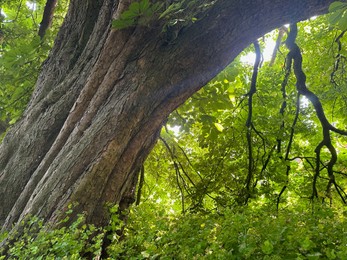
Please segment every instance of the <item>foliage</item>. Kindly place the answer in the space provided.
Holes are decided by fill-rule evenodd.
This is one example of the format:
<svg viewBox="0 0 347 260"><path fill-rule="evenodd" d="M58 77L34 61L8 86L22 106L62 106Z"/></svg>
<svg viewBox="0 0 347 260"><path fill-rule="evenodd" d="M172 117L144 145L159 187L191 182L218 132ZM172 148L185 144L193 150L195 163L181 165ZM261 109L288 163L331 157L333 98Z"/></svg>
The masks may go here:
<svg viewBox="0 0 347 260"><path fill-rule="evenodd" d="M313 211L298 207L285 208L279 212L265 205L252 205L248 207L240 207L225 209L215 214L192 214L184 216L165 214L166 210L162 204L145 203L133 209L126 231L127 239L112 245L109 250L112 259L251 259L316 259L320 258L333 259L343 258L346 253L345 242L346 224L342 216L331 208L317 205Z"/></svg>
<svg viewBox="0 0 347 260"><path fill-rule="evenodd" d="M247 204L248 200L263 197L268 201L279 205L315 198L313 191L317 189L319 198L328 201L334 200L338 205L341 196L335 187L327 190L328 180L327 165L330 159L328 151L323 149L320 160L320 175L314 183L316 156L315 150L322 137L322 129L314 108L306 98L302 96L298 99L294 75L290 74L284 86L286 72L283 66L288 49L281 45L275 64L271 66L265 61L260 69L256 86L257 90L253 100L253 111L251 131L251 157L247 138L248 94L253 70L248 63L242 62L240 58L253 51L251 47L244 51L239 58L171 115L161 139L149 158L146 167L148 193L169 193L175 202L184 200L184 211L209 211L239 204ZM297 41L303 51L304 58L303 69L307 76L307 84L310 90L316 93L322 104L329 121L339 128L346 129L346 76L344 72L344 48L335 43L336 31L332 29L327 21L329 16L323 16L300 24ZM346 136L333 134L333 144L338 150L338 159L334 167L334 173L339 186L343 190L346 184L345 176ZM278 33L274 32L264 37L276 39ZM333 66L339 56L341 60L340 67ZM345 47L346 39L340 37L340 44ZM249 173L250 160L252 164L250 178ZM179 191L171 191L173 186L177 187ZM317 42L312 46L312 38ZM251 182L248 189L246 181ZM180 129L175 131L169 129Z"/></svg>
<svg viewBox="0 0 347 260"><path fill-rule="evenodd" d="M113 20L112 25L114 29L124 29L138 25L141 26L151 26L154 21L164 20L164 24L162 26L162 32L167 33L173 31L178 31L182 28L185 27L199 19L204 13L207 10L213 6L216 0L202 0L158 1L142 0L133 2L129 5L128 9L121 13L117 19Z"/></svg>
<svg viewBox="0 0 347 260"><path fill-rule="evenodd" d="M41 220L36 217L30 218L27 222L23 222L21 228L23 228L22 235L14 241L8 253L9 258L10 257L21 259L80 259L80 256L88 253L95 256L100 254L101 246L104 232L92 225L86 225L84 216L80 214L77 220L67 227L52 229L43 225ZM65 219L61 224L68 221L69 217L68 215ZM69 209L68 214L72 212ZM2 239L6 239L5 235Z"/></svg>
<svg viewBox="0 0 347 260"><path fill-rule="evenodd" d="M343 31L347 30L347 3L345 2L336 1L331 4L329 8L329 12L331 12L330 18L329 21Z"/></svg>
<svg viewBox="0 0 347 260"><path fill-rule="evenodd" d="M10 125L17 121L29 100L39 72L42 63L46 58L51 47L56 34L62 21L67 8L67 1L60 1L56 9L52 27L47 33L42 41L38 35L39 24L42 19L42 14L46 1L40 0L30 2L16 1L6 1L2 3L0 7L1 13L0 30L1 38L0 53L1 57L0 62L0 121L5 122Z"/></svg>
<svg viewBox="0 0 347 260"><path fill-rule="evenodd" d="M153 21L153 17L156 12L160 9L160 5L159 3L153 4L148 1L150 0L142 0L138 2L132 2L129 6L129 8L122 13L118 19L114 20L113 20L112 24L113 28L120 29L128 28L128 27L136 25L147 26L152 19Z"/></svg>
<svg viewBox="0 0 347 260"><path fill-rule="evenodd" d="M347 225L344 218L345 212L341 211L319 204L314 204L312 210L302 205L276 211L272 205L254 204L244 207L227 208L212 214L204 214L200 213L185 215L167 213L167 205L149 201L131 209L130 217L124 233L125 239L120 240L117 234L113 233L111 245L107 249L110 259L321 259L343 259L347 253L346 249ZM102 247L102 242L105 232L90 225L85 225L82 215L71 226L53 230L46 229L37 218L32 218L29 222L24 234L14 245L10 250L10 256L22 259L79 259L88 252L95 257L99 257ZM120 221L114 214L110 225L103 230L110 229ZM32 226L37 227L34 231Z"/></svg>

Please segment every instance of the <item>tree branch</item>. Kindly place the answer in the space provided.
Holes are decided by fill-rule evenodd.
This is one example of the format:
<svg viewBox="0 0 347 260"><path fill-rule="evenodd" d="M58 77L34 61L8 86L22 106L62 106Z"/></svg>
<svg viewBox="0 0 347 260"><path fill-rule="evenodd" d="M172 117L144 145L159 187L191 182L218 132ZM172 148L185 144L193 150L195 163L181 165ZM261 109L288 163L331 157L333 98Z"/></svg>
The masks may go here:
<svg viewBox="0 0 347 260"><path fill-rule="evenodd" d="M53 18L55 8L58 0L47 0L44 10L42 21L41 21L38 34L42 40L45 35L47 30L47 29L51 26Z"/></svg>
<svg viewBox="0 0 347 260"><path fill-rule="evenodd" d="M302 69L302 57L300 49L295 42L297 34L297 24L292 24L290 28L290 32L286 41L286 45L290 51L288 54L287 58L294 61L293 67L296 80L297 78L296 86L298 93L304 95L311 102L315 109L318 118L321 124L323 132L323 139L317 146L315 150L316 154L316 169L314 177L313 186L313 193L312 197L318 197L318 193L316 187L316 182L320 171L319 167L320 163L320 155L321 149L325 146L327 147L330 153L331 157L327 168L329 179L326 192L330 195L330 189L332 184L336 185L335 180L333 168L337 160L337 154L336 150L331 141L330 131L338 133L342 135L347 135L347 131L341 130L334 127L327 119L325 115L324 110L320 101L318 97L311 91L307 88L306 83L306 76Z"/></svg>
<svg viewBox="0 0 347 260"><path fill-rule="evenodd" d="M281 44L281 42L285 32L289 33L288 32L288 30L285 26L281 26L278 30L279 30L277 40L276 38L276 42L272 55L271 60L269 64L269 66L273 66L274 63L277 55L277 53Z"/></svg>
<svg viewBox="0 0 347 260"><path fill-rule="evenodd" d="M248 150L248 173L246 181L246 188L248 195L247 193L246 204L249 197L250 191L251 182L253 177L253 173L254 169L253 168L254 160L253 156L251 135L252 131L252 124L253 102L253 96L256 92L256 84L258 72L258 70L261 60L261 55L260 46L257 40L253 43L254 45L256 55L251 82L251 84L249 92L247 93L248 97L248 117L246 123L247 131L246 138L247 136Z"/></svg>

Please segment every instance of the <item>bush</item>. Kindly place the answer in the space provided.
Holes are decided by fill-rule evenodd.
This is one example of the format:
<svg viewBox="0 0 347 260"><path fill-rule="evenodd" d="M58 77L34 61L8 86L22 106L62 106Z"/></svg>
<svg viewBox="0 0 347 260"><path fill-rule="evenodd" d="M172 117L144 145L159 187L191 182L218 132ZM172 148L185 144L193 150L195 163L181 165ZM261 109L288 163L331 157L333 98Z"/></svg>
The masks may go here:
<svg viewBox="0 0 347 260"><path fill-rule="evenodd" d="M80 216L71 226L53 230L47 230L37 218L32 218L25 227L23 236L14 243L9 252L11 257L22 259L81 259L84 253L88 253L95 257L100 255L103 237L107 231L113 231L109 238L113 241L107 249L111 259L278 259L344 259L347 254L347 226L344 220L344 214L334 209L322 206L317 207L312 211L298 208L284 209L279 212L265 206L261 207L240 207L207 214L198 213L184 215L167 213L164 205L147 202L131 209L127 226L124 230L124 238L120 239L115 230L119 229L120 221L116 216L112 217L110 225L103 230L97 229L93 226L84 224L84 217ZM7 236L2 234L2 239Z"/></svg>

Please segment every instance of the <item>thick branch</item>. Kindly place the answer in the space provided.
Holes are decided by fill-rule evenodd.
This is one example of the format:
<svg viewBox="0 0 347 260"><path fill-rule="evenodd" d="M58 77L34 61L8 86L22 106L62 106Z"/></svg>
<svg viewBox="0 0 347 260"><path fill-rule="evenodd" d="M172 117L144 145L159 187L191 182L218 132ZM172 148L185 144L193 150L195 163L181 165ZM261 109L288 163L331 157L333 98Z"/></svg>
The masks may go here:
<svg viewBox="0 0 347 260"><path fill-rule="evenodd" d="M40 37L42 39L46 33L47 29L51 26L53 18L55 8L58 0L47 0L44 10L42 21L41 21L39 30L38 34Z"/></svg>

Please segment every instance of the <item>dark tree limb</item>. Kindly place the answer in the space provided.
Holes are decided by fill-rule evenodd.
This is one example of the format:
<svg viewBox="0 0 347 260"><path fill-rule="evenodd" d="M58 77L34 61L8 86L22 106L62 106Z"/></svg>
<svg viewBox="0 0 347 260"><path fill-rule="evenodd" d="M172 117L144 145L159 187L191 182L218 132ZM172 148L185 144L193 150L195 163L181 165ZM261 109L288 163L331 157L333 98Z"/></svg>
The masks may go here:
<svg viewBox="0 0 347 260"><path fill-rule="evenodd" d="M290 28L290 32L286 41L286 45L290 51L286 57L294 62L293 67L295 76L297 80L296 85L297 90L299 94L304 95L312 104L315 110L322 127L323 137L322 141L318 144L315 150L316 156L316 166L315 173L313 181L313 191L312 198L318 197L318 194L316 186L317 179L320 173L320 155L321 151L324 146L329 150L331 157L329 162L327 166L327 170L329 178L329 182L327 186L326 191L327 195L330 196L331 188L333 184L336 188L336 184L333 168L336 163L337 159L337 153L335 148L332 143L331 138L330 131L343 135L347 135L347 131L339 129L333 126L328 120L325 115L323 107L318 97L311 91L307 88L306 83L306 76L302 68L302 57L300 49L296 43L297 29L297 24L292 24ZM345 203L345 200L342 201Z"/></svg>
<svg viewBox="0 0 347 260"><path fill-rule="evenodd" d="M298 94L297 97L296 110L294 119L292 124L291 129L290 135L286 151L284 159L284 162L287 163L290 161L289 155L293 142L294 138L295 128L297 121L299 117L300 109L300 94ZM287 176L286 182L279 194L277 198L277 209L278 209L280 201L280 199L282 195L287 188L289 180L289 175L291 168L292 167L288 164L286 166L286 178ZM288 70L290 71L292 69L288 68L287 67L287 72ZM284 125L284 120L283 123Z"/></svg>
<svg viewBox="0 0 347 260"><path fill-rule="evenodd" d="M187 154L181 146L176 142L175 141L175 146L181 151L184 157L193 171L194 171L201 180L203 180L201 176L195 168L188 156ZM170 135L172 138L172 134L170 134L166 126L165 125L165 130L169 136ZM178 113L176 109L177 115Z"/></svg>
<svg viewBox="0 0 347 260"><path fill-rule="evenodd" d="M288 29L284 26L282 26L277 30L279 30L278 35L276 41L276 42L272 55L271 60L269 64L269 66L273 66L274 63L277 55L277 53L279 50L280 44L281 46L282 39L284 35L284 33L288 33Z"/></svg>
<svg viewBox="0 0 347 260"><path fill-rule="evenodd" d="M45 35L47 30L47 29L51 26L53 18L55 8L58 0L47 0L44 10L42 21L41 21L38 34L42 40Z"/></svg>
<svg viewBox="0 0 347 260"><path fill-rule="evenodd" d="M177 159L174 153L164 138L160 137L159 138L163 143L170 155L171 159L172 159L176 174L176 182L179 189L180 190L181 198L182 213L184 214L185 212L185 198L183 190L184 187L186 191L189 192L186 186L185 180L183 178L180 173L180 167L178 163L177 164ZM180 178L183 184L183 188L181 185L180 180Z"/></svg>
<svg viewBox="0 0 347 260"><path fill-rule="evenodd" d="M288 84L289 76L290 76L292 63L291 60L286 59L285 64L285 76L281 84L281 89L283 101L279 112L282 118L282 122L280 128L280 133L283 131L285 126L284 117L285 110L287 106L287 97L286 88ZM281 153L282 151L282 141L280 135L277 139L277 152L279 155L281 159L282 157Z"/></svg>
<svg viewBox="0 0 347 260"><path fill-rule="evenodd" d="M249 92L247 93L248 99L248 117L246 123L247 131L246 138L247 136L248 152L248 174L246 180L246 187L247 195L245 203L247 203L248 200L250 195L250 191L251 183L253 178L254 164L253 152L252 143L252 125L253 103L253 96L256 92L256 84L258 73L259 66L261 61L261 53L260 46L258 41L256 41L252 44L254 44L255 52L256 56L253 71L250 88Z"/></svg>
<svg viewBox="0 0 347 260"><path fill-rule="evenodd" d="M345 33L346 33L346 29L345 31L343 31L336 37L335 42L337 44L338 48L337 53L335 57L335 61L332 73L330 75L330 80L332 84L337 85L339 84L335 81L336 73L338 70L340 66L340 64L343 58L346 58L341 54L342 46L341 40Z"/></svg>
<svg viewBox="0 0 347 260"><path fill-rule="evenodd" d="M139 185L137 194L136 199L136 205L139 205L141 200L143 185L144 187L145 176L145 172L144 165L142 165L140 172L140 174Z"/></svg>

